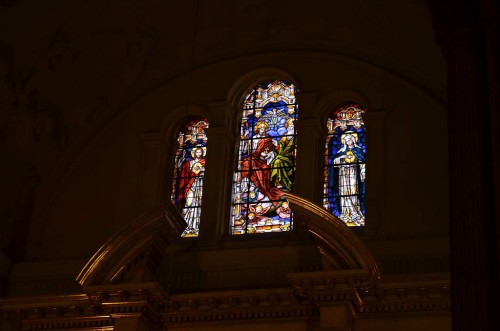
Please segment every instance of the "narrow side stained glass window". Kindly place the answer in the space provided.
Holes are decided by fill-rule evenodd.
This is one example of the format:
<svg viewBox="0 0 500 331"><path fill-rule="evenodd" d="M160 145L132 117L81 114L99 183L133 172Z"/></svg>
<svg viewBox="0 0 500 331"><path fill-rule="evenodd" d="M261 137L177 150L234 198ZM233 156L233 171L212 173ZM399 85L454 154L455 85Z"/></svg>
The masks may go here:
<svg viewBox="0 0 500 331"><path fill-rule="evenodd" d="M205 130L208 126L208 122L207 118L198 117L194 118L190 118L181 129L177 138L178 147L176 153L174 167L173 182L171 200L181 213L188 226L182 234L181 237L194 237L198 236L201 213L204 174L206 162L205 159L207 151L206 145L207 141Z"/></svg>
<svg viewBox="0 0 500 331"><path fill-rule="evenodd" d="M288 201L283 197L283 192L294 192L294 183L296 148L296 139L295 122L297 118L296 87L291 83L280 81L273 81L256 87L246 98L243 105L243 114L241 122L237 169L234 174L231 231L232 235L291 231L293 215L290 209Z"/></svg>
<svg viewBox="0 0 500 331"><path fill-rule="evenodd" d="M326 138L324 164L324 183L323 206L349 226L364 226L366 213L365 202L365 190L366 168L365 158L366 152L366 130L362 115L366 112L359 104L353 103L342 106L333 112L332 117L327 119L327 126L328 134Z"/></svg>

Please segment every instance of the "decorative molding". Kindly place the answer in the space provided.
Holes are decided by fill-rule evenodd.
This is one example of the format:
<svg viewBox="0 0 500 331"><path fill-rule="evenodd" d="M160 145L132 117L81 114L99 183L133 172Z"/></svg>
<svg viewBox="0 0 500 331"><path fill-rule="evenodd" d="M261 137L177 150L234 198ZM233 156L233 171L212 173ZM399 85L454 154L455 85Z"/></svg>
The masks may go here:
<svg viewBox="0 0 500 331"><path fill-rule="evenodd" d="M352 302L357 318L369 314L412 313L442 313L449 314L451 310L449 282L449 274L438 274L422 276L415 278L408 276L391 277L374 283L362 273L357 274L351 271L326 271L320 272L293 274L288 275L289 280L300 297L307 298L316 305L329 305L335 302Z"/></svg>
<svg viewBox="0 0 500 331"><path fill-rule="evenodd" d="M297 217L296 218L307 231L312 234L322 255L334 270L362 270L373 282L381 277L377 264L369 251L359 237L351 231L348 226L323 208L307 200L290 193L285 193L285 196L288 200L293 211Z"/></svg>
<svg viewBox="0 0 500 331"><path fill-rule="evenodd" d="M85 287L92 285L121 282L142 281L153 277L163 258L166 250L167 244L178 238L186 226L185 222L171 203L167 202L150 212L140 217L110 239L95 253L77 277L78 283Z"/></svg>
<svg viewBox="0 0 500 331"><path fill-rule="evenodd" d="M319 206L292 194L285 194L297 218L312 235L332 270L290 273L286 275L289 284L277 288L268 283L257 289L202 291L191 293L170 293L164 290L160 283L144 281L150 277L157 274L167 249L166 244L179 237L185 225L173 206L168 203L139 218L103 245L82 270L77 280L83 289L83 294L38 297L34 296L0 299L0 311L17 329L24 330L84 329L112 330L117 319L138 319L151 330L167 325L188 326L192 324L234 323L235 321L308 320L321 318L321 314L328 314L330 307L347 307L351 317L359 318L377 315L419 313L450 314L449 274L408 277L396 276L381 279L377 265L362 241L341 221Z"/></svg>
<svg viewBox="0 0 500 331"><path fill-rule="evenodd" d="M144 318L152 328L168 325L188 326L192 324L222 323L238 321L271 320L307 320L317 317L321 314L320 308L335 305L347 305L355 318L369 318L373 316L395 316L411 314L428 314L449 315L451 310L449 287L449 274L422 275L415 277L408 276L388 277L376 283L371 282L364 272L344 270L288 274L291 287L189 293L168 295L158 283L110 284L95 286L87 286L85 294L33 297L6 298L0 300L0 309L5 317L19 329L27 330L74 329L111 329L116 318Z"/></svg>

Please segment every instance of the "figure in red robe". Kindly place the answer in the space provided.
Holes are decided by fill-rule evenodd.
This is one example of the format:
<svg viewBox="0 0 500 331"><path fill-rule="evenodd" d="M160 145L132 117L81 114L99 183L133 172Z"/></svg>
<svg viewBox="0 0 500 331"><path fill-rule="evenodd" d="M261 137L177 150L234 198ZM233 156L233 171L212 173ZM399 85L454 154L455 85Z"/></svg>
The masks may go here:
<svg viewBox="0 0 500 331"><path fill-rule="evenodd" d="M259 191L269 198L273 205L277 205L281 196L284 195L282 191L271 184L271 167L270 165L275 156L275 145L271 138L263 138L258 143L255 152L251 155L243 159L241 166L241 176L243 178L248 176L250 181L257 187Z"/></svg>
<svg viewBox="0 0 500 331"><path fill-rule="evenodd" d="M192 231L197 232L199 228L199 224L201 211L203 176L205 169L204 149L200 147L192 149L192 153L193 158L187 160L182 164L180 181L179 186L179 192L178 207L183 217L188 225L186 231Z"/></svg>

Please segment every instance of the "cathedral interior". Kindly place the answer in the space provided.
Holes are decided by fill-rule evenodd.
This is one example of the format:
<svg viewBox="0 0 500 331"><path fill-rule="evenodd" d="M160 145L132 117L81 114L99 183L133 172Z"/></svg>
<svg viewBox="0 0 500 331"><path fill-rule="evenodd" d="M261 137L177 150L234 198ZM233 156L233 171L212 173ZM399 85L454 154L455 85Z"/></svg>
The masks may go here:
<svg viewBox="0 0 500 331"><path fill-rule="evenodd" d="M445 0L263 1L55 0L0 0L0 305L0 330L274 330L334 331L500 330L494 306L500 294L500 196L499 1ZM349 103L359 116L354 128L366 127L366 156L353 148L362 146L360 133L345 131L335 152L352 150L351 156L331 157L332 169L351 157L363 160L363 165L330 178L347 183L348 190L363 190L361 215L346 217L346 198L339 198L343 209L336 215L326 209L324 193L330 189L324 164L330 131L339 124L330 118ZM260 213L250 204L235 208L236 181L241 180L271 197L280 189L279 202ZM271 163L242 156L243 145L248 151L279 149L280 162L294 169L276 174L252 172L257 165L266 168ZM186 152L179 149L186 122L200 118L207 124L198 132L199 144ZM265 97L296 102L261 114L250 106ZM185 184L183 174L195 168L194 179ZM194 199L199 199L199 209L182 209ZM258 218L252 221L239 219L236 212ZM246 132L249 118L261 121ZM273 129L284 136L280 140L269 137ZM275 219L261 216L271 207ZM262 179L274 175L273 188Z"/></svg>

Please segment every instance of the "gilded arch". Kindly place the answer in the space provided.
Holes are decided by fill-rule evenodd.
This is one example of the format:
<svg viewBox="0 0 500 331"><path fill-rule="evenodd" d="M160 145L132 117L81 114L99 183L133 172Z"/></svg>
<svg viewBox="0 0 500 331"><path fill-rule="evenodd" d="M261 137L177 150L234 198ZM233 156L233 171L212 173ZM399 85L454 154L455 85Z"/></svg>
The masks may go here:
<svg viewBox="0 0 500 331"><path fill-rule="evenodd" d="M88 286L123 283L138 283L146 281L154 281L155 272L165 255L166 246L180 236L187 224L172 203L168 202L138 218L107 241L92 257L81 271L76 280L84 288ZM359 237L354 233L340 220L316 204L291 193L284 193L303 228L311 234L325 260L333 271L351 272L357 276L361 274L371 281L377 281L380 277L380 272L374 258Z"/></svg>

